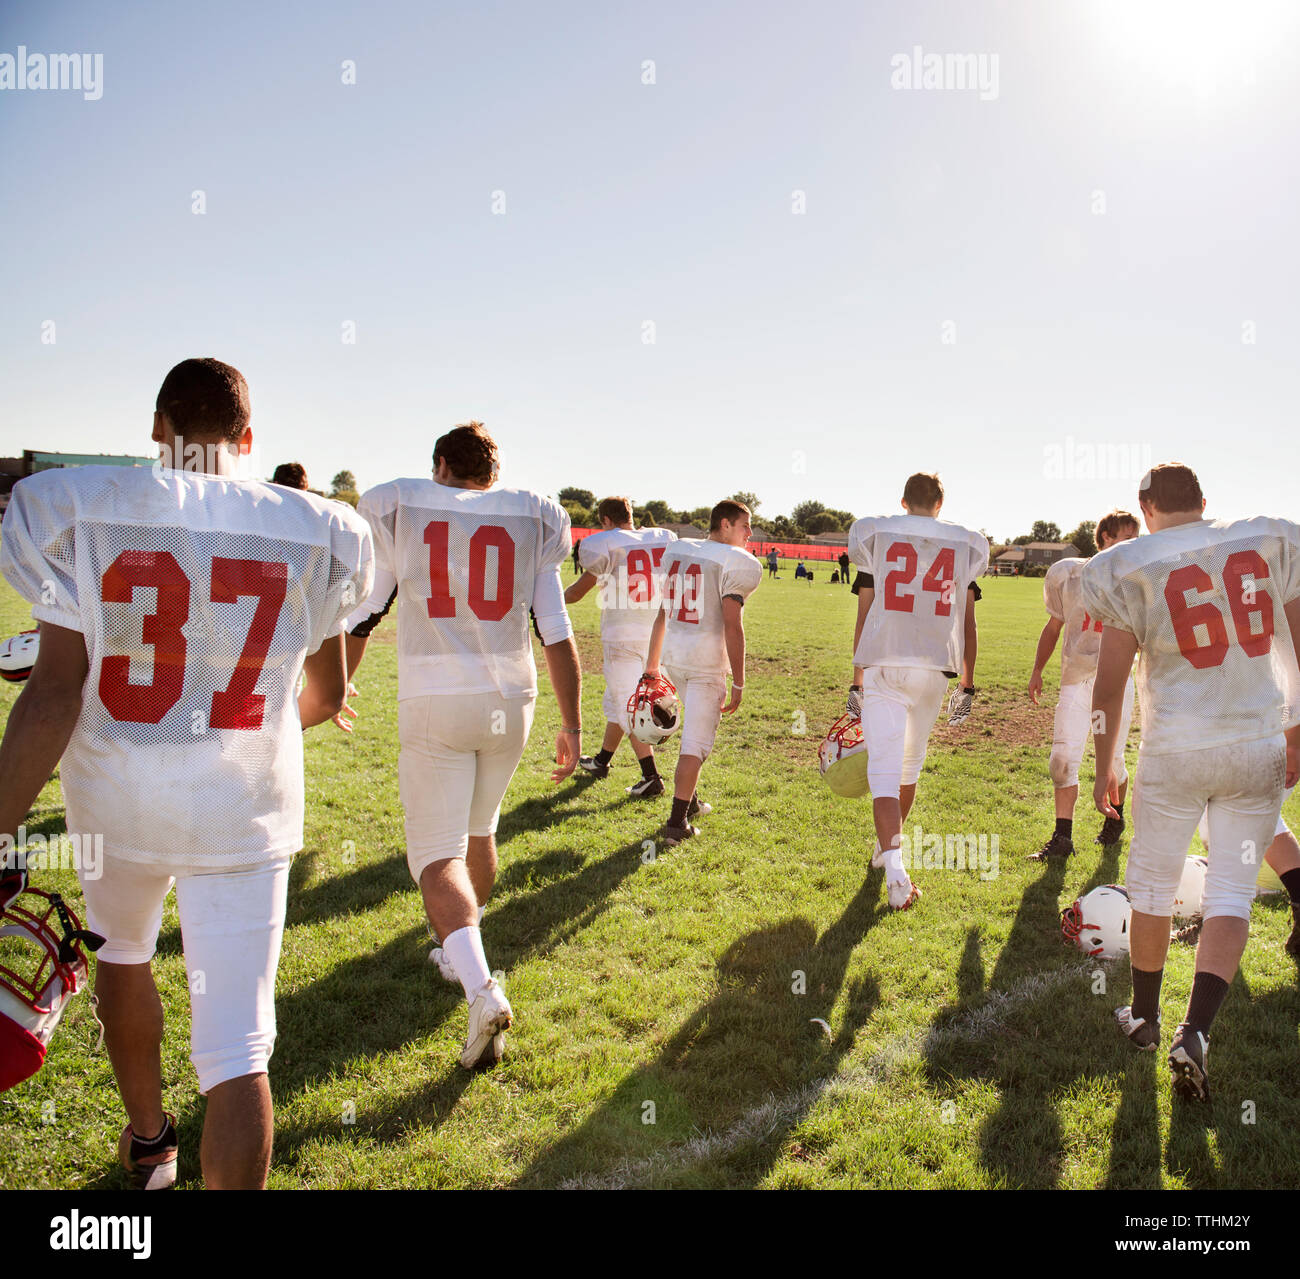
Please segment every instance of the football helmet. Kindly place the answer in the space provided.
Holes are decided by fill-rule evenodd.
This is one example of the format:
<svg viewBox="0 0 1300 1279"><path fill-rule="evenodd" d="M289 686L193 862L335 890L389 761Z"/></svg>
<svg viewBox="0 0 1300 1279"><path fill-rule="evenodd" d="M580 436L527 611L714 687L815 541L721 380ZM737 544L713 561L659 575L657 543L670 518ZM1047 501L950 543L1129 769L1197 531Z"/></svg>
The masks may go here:
<svg viewBox="0 0 1300 1279"><path fill-rule="evenodd" d="M681 722L681 708L677 699L675 686L663 676L652 677L643 675L629 699L626 708L631 736L648 745L658 745L672 736Z"/></svg>
<svg viewBox="0 0 1300 1279"><path fill-rule="evenodd" d="M70 998L81 989L87 979L88 965L82 945L93 952L103 945L105 938L82 928L79 920L58 894L29 887L25 871L0 869L0 1093L34 1075L44 1061L49 1043Z"/></svg>
<svg viewBox="0 0 1300 1279"><path fill-rule="evenodd" d="M39 644L39 633L36 629L20 633L0 643L0 678L13 682L27 680L36 662Z"/></svg>
<svg viewBox="0 0 1300 1279"><path fill-rule="evenodd" d="M834 722L819 746L819 760L822 776L835 794L848 798L860 798L868 794L867 752L860 719L846 713Z"/></svg>
<svg viewBox="0 0 1300 1279"><path fill-rule="evenodd" d="M1175 918L1190 919L1201 916L1208 864L1208 859L1204 856L1190 856L1186 858L1176 895L1172 913Z"/></svg>
<svg viewBox="0 0 1300 1279"><path fill-rule="evenodd" d="M1062 912L1061 930L1064 937L1089 956L1110 959L1129 952L1129 928L1132 907L1126 889L1119 885L1112 884L1095 888Z"/></svg>

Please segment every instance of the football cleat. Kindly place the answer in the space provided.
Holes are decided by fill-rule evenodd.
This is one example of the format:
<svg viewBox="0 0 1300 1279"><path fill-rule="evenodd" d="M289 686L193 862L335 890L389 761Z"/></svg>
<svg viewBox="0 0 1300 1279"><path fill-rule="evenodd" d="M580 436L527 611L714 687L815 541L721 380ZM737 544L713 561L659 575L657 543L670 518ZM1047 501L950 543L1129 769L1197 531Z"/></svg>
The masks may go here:
<svg viewBox="0 0 1300 1279"><path fill-rule="evenodd" d="M688 823L683 826L675 826L670 822L661 827L658 836L666 846L673 847L700 834L699 829Z"/></svg>
<svg viewBox="0 0 1300 1279"><path fill-rule="evenodd" d="M0 981L0 1093L34 1075L45 1061L47 1048L69 1001L87 981L88 963L83 947L94 952L106 939L81 927L79 919L58 894L29 887L26 870L9 869L0 864Z"/></svg>
<svg viewBox="0 0 1300 1279"><path fill-rule="evenodd" d="M39 647L39 631L33 630L20 633L0 643L0 677L11 682L19 682L27 679L35 665Z"/></svg>
<svg viewBox="0 0 1300 1279"><path fill-rule="evenodd" d="M1067 836L1054 832L1048 842L1037 852L1029 855L1027 859L1041 862L1059 858L1066 858L1074 854L1073 841Z"/></svg>
<svg viewBox="0 0 1300 1279"><path fill-rule="evenodd" d="M609 765L598 762L594 756L581 756L578 762L578 767L595 778L599 779L608 778L610 771Z"/></svg>
<svg viewBox="0 0 1300 1279"><path fill-rule="evenodd" d="M692 819L698 816L705 816L709 814L713 811L712 805L706 802L700 801L697 796L693 796L688 806L687 813L688 822Z"/></svg>
<svg viewBox="0 0 1300 1279"><path fill-rule="evenodd" d="M1122 818L1106 817L1094 843L1106 847L1111 847L1118 843L1122 836L1125 829L1125 824Z"/></svg>
<svg viewBox="0 0 1300 1279"><path fill-rule="evenodd" d="M861 798L869 792L867 750L860 719L846 713L836 720L818 747L820 772L831 790L838 795L848 798Z"/></svg>
<svg viewBox="0 0 1300 1279"><path fill-rule="evenodd" d="M1159 1047L1160 1035L1160 1022L1158 1016L1154 1025L1145 1019L1133 1016L1131 1005L1115 1009L1115 1017L1121 1033L1141 1051L1154 1051Z"/></svg>
<svg viewBox="0 0 1300 1279"><path fill-rule="evenodd" d="M453 984L458 984L459 980L449 957L443 947L439 943L430 950L428 958L430 963L435 965L442 979Z"/></svg>
<svg viewBox="0 0 1300 1279"><path fill-rule="evenodd" d="M1285 951L1294 958L1300 959L1300 903L1292 903L1291 907L1293 924L1291 932L1284 946Z"/></svg>
<svg viewBox="0 0 1300 1279"><path fill-rule="evenodd" d="M971 712L974 694L977 690L972 687L969 691L959 685L950 696L948 707L949 716L948 721L949 726L957 726L965 722Z"/></svg>
<svg viewBox="0 0 1300 1279"><path fill-rule="evenodd" d="M1203 918L1198 916L1193 918L1178 928L1171 931L1171 940L1195 946L1198 942L1203 923Z"/></svg>
<svg viewBox="0 0 1300 1279"><path fill-rule="evenodd" d="M1128 952L1131 905L1126 888L1112 884L1094 889L1062 912L1061 929L1063 937L1091 957L1109 959Z"/></svg>
<svg viewBox="0 0 1300 1279"><path fill-rule="evenodd" d="M643 778L635 784L626 788L626 793L636 798L653 798L663 795L665 788L662 778L657 774L649 778Z"/></svg>
<svg viewBox="0 0 1300 1279"><path fill-rule="evenodd" d="M145 1142L136 1137L130 1124L126 1124L119 1141L119 1159L127 1172L131 1190L165 1190L174 1188L177 1173L178 1141L174 1126L174 1116L166 1113L164 1129L155 1141Z"/></svg>
<svg viewBox="0 0 1300 1279"><path fill-rule="evenodd" d="M1184 1023L1179 1026L1167 1058L1171 1069L1171 1083L1175 1095L1188 1100L1208 1102L1210 1098L1208 1083L1208 1036L1189 1027Z"/></svg>
<svg viewBox="0 0 1300 1279"><path fill-rule="evenodd" d="M646 744L655 746L668 739L677 729L681 720L681 710L674 685L664 677L643 675L627 703L628 730L633 737Z"/></svg>
<svg viewBox="0 0 1300 1279"><path fill-rule="evenodd" d="M496 980L490 978L469 1005L469 1025L466 1044L459 1058L461 1066L468 1070L484 1069L501 1062L505 1047L505 1031L511 1027L513 1019L512 1009Z"/></svg>
<svg viewBox="0 0 1300 1279"><path fill-rule="evenodd" d="M899 912L907 910L922 896L921 891L909 878L899 882L887 884L887 895L889 905L892 911Z"/></svg>

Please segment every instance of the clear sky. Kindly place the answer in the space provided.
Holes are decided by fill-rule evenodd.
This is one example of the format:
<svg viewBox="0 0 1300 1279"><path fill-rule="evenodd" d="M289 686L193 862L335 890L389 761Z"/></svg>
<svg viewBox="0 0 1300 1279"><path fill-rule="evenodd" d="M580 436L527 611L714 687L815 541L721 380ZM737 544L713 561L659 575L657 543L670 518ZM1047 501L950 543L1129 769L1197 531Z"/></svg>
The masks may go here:
<svg viewBox="0 0 1300 1279"><path fill-rule="evenodd" d="M303 460L316 486L348 467L365 487L400 474L427 474L432 440L456 421L484 419L503 448L503 482L553 494L566 484L693 508L745 488L773 515L808 497L859 515L893 510L910 471L938 469L949 491L944 515L1008 538L1044 517L1068 529L1134 497L1146 463L1181 459L1198 469L1214 515L1300 514L1295 472L1300 336L1300 6L1285 0L1064 0L588 1L53 4L8 0L0 8L0 53L102 53L102 95L0 88L0 293L0 454L28 448L147 453L153 399L165 370L187 355L218 355L249 378L262 475L280 460ZM899 87L901 68L933 54L985 54L983 91L949 65L937 88Z"/></svg>

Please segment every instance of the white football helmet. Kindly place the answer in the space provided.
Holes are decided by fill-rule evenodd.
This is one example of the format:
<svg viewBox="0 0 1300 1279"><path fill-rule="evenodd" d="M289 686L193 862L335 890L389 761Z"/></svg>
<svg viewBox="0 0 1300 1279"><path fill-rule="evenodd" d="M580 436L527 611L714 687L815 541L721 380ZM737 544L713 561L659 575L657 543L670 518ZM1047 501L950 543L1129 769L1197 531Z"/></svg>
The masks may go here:
<svg viewBox="0 0 1300 1279"><path fill-rule="evenodd" d="M80 921L59 895L28 887L25 871L5 870L0 873L0 1093L30 1077L42 1066L49 1043L69 999L86 983L88 964L82 945L93 951L103 945L104 938L81 927Z"/></svg>
<svg viewBox="0 0 1300 1279"><path fill-rule="evenodd" d="M674 685L663 676L651 677L643 675L627 704L629 732L638 740L648 745L657 745L671 737L680 724L681 712Z"/></svg>
<svg viewBox="0 0 1300 1279"><path fill-rule="evenodd" d="M834 722L819 746L819 759L821 774L834 793L846 798L860 798L868 794L867 751L859 718L846 713Z"/></svg>
<svg viewBox="0 0 1300 1279"><path fill-rule="evenodd" d="M1208 859L1203 856L1189 856L1185 862L1177 892L1172 913L1175 918L1190 919L1201 916L1208 864Z"/></svg>
<svg viewBox="0 0 1300 1279"><path fill-rule="evenodd" d="M1062 913L1061 929L1064 937L1089 956L1110 959L1129 952L1129 928L1131 916L1131 905L1127 891L1122 886L1111 884L1096 888L1074 903Z"/></svg>
<svg viewBox="0 0 1300 1279"><path fill-rule="evenodd" d="M26 680L34 667L37 657L39 642L39 631L33 630L18 634L0 643L0 678L13 682Z"/></svg>

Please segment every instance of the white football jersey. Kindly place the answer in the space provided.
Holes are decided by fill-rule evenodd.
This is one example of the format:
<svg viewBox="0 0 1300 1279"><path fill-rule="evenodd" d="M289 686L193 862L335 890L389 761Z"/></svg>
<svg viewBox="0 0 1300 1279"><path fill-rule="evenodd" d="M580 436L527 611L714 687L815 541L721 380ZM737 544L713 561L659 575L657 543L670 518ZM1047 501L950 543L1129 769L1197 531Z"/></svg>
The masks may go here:
<svg viewBox="0 0 1300 1279"><path fill-rule="evenodd" d="M630 529L612 528L587 536L577 543L581 568L597 577L602 639L603 643L645 647L662 600L662 587L666 569L662 561L669 543L677 539L671 530L656 528Z"/></svg>
<svg viewBox="0 0 1300 1279"><path fill-rule="evenodd" d="M1143 753L1158 754L1199 749L1276 735L1300 721L1300 678L1283 605L1300 595L1300 525L1281 519L1261 517L1231 522L1200 520L1113 545L1088 561L1081 578L1083 606L1092 617L1135 634L1139 646L1138 681Z"/></svg>
<svg viewBox="0 0 1300 1279"><path fill-rule="evenodd" d="M374 487L362 496L358 509L369 522L375 538L376 574L373 596L347 620L350 631L385 607L395 591L398 602L398 700L428 695L494 692L510 697L536 694L537 674L528 622L535 605L539 624L564 606L559 568L572 550L568 512L554 502L526 490L496 488L481 490L442 485L430 478L403 478Z"/></svg>
<svg viewBox="0 0 1300 1279"><path fill-rule="evenodd" d="M1046 610L1054 618L1062 622L1061 685L1081 683L1095 678L1102 629L1101 621L1090 616L1082 602L1080 585L1082 570L1089 560L1077 557L1060 559L1051 565L1044 579L1043 593Z"/></svg>
<svg viewBox="0 0 1300 1279"><path fill-rule="evenodd" d="M722 601L727 596L738 596L743 603L762 582L763 566L755 557L742 548L706 539L683 539L676 542L665 556L664 608L667 618L662 664L670 670L690 675L730 675L730 660L726 649Z"/></svg>
<svg viewBox="0 0 1300 1279"><path fill-rule="evenodd" d="M91 466L42 472L18 482L4 519L0 569L32 606L33 618L82 633L90 662L80 716L60 766L70 830L102 833L106 852L126 860L218 870L264 862L302 847L304 796L302 731L297 708L298 683L306 656L339 632L344 618L370 588L373 572L372 538L364 522L345 504L269 484L165 469Z"/></svg>
<svg viewBox="0 0 1300 1279"><path fill-rule="evenodd" d="M894 516L868 517L855 521L849 533L848 553L853 563L872 576L874 595L854 657L856 667L886 666L917 667L939 670L951 676L959 673L964 646L964 621L970 586L988 567L989 544L982 535L957 524L929 517L903 514Z"/></svg>

